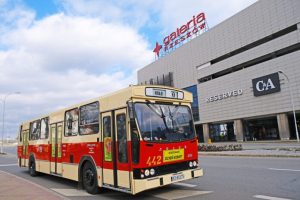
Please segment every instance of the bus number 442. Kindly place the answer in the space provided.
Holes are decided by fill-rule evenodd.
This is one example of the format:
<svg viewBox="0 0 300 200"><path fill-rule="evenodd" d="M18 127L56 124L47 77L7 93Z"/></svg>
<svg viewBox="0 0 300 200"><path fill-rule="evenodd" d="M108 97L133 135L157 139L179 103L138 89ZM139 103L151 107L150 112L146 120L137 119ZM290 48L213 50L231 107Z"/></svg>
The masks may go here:
<svg viewBox="0 0 300 200"><path fill-rule="evenodd" d="M161 164L161 156L155 156L151 157L152 156L148 157L146 164L149 166L157 165Z"/></svg>

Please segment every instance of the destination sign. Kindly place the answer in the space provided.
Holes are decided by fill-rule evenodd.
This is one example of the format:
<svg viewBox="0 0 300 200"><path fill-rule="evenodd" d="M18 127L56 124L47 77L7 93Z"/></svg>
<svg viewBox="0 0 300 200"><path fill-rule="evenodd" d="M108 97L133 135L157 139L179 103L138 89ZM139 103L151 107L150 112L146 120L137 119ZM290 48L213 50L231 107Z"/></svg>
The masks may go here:
<svg viewBox="0 0 300 200"><path fill-rule="evenodd" d="M146 88L146 96L156 97L165 98L179 99L183 99L184 97L184 96L183 92L169 89L155 88Z"/></svg>

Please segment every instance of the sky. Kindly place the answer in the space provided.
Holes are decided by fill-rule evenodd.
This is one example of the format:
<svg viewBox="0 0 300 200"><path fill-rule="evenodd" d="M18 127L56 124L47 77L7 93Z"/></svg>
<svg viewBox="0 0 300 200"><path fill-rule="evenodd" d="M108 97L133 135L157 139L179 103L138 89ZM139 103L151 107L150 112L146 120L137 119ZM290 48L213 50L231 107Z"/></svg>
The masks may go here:
<svg viewBox="0 0 300 200"><path fill-rule="evenodd" d="M0 0L0 126L2 131L3 100L6 99L4 137L16 138L20 123L68 106L124 88L131 84L137 84L137 70L155 61L153 50L156 42L162 43L163 38L191 19L193 15L204 12L208 26L212 28L255 2L257 0L159 0L43 0Z"/></svg>

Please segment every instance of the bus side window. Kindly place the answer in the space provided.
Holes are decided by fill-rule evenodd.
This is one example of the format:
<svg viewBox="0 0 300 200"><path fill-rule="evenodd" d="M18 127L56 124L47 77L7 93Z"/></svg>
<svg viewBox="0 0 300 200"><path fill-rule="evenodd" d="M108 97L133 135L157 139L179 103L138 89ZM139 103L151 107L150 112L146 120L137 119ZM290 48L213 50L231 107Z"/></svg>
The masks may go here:
<svg viewBox="0 0 300 200"><path fill-rule="evenodd" d="M65 136L76 136L78 133L78 108L76 108L65 112Z"/></svg>
<svg viewBox="0 0 300 200"><path fill-rule="evenodd" d="M41 119L41 135L40 139L47 139L49 134L49 125L48 121L49 123L49 119L48 117L46 118Z"/></svg>
<svg viewBox="0 0 300 200"><path fill-rule="evenodd" d="M117 124L117 130L118 148L118 159L120 163L126 163L128 162L127 153L127 140L126 123L126 118L125 114L120 114L116 116Z"/></svg>
<svg viewBox="0 0 300 200"><path fill-rule="evenodd" d="M103 140L104 156L104 160L107 161L112 161L112 143L111 126L111 117L109 116L103 118Z"/></svg>
<svg viewBox="0 0 300 200"><path fill-rule="evenodd" d="M20 127L19 137L19 141L22 142L22 124Z"/></svg>
<svg viewBox="0 0 300 200"><path fill-rule="evenodd" d="M29 137L30 135L29 139L32 140L36 140L40 139L41 127L41 121L39 120L37 120L30 123L30 132Z"/></svg>
<svg viewBox="0 0 300 200"><path fill-rule="evenodd" d="M79 127L79 131L80 135L82 135L95 134L99 132L99 104L98 102L94 102L80 107L80 114Z"/></svg>

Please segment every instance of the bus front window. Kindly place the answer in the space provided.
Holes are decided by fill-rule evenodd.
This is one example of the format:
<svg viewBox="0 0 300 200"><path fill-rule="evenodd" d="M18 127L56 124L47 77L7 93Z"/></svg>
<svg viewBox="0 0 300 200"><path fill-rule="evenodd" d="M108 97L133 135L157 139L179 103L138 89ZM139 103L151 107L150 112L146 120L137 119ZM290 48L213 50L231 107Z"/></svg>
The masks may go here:
<svg viewBox="0 0 300 200"><path fill-rule="evenodd" d="M186 106L172 105L161 104L141 103L135 103L135 110L138 123L141 131L141 135L144 141L155 141L168 142L181 141L195 138L192 117L190 109Z"/></svg>

